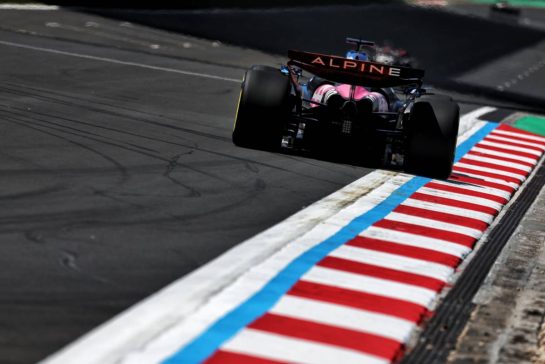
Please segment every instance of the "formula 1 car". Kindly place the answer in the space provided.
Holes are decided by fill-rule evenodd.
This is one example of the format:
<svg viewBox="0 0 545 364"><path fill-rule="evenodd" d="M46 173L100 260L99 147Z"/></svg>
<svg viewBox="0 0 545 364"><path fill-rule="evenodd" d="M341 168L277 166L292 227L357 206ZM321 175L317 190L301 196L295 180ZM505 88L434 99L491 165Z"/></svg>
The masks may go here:
<svg viewBox="0 0 545 364"><path fill-rule="evenodd" d="M279 68L260 65L253 66L247 71L243 80L232 137L234 144L241 147L274 151L299 152L335 159L346 157L349 163L397 170L401 169L409 173L435 178L445 179L450 175L454 159L459 123L459 106L448 96L429 94L422 86L423 70L367 61L365 47L372 47L375 43L347 37L347 42L356 46L343 57L292 50L288 52L289 62ZM387 100L386 106L378 110L369 98L371 93ZM323 98L315 96L325 87L332 96L325 102Z"/></svg>
<svg viewBox="0 0 545 364"><path fill-rule="evenodd" d="M400 48L396 48L387 44L376 48L376 52L374 58L375 61L379 63L385 63L391 65L396 65L404 67L416 67L417 63L416 59L411 56L407 50Z"/></svg>

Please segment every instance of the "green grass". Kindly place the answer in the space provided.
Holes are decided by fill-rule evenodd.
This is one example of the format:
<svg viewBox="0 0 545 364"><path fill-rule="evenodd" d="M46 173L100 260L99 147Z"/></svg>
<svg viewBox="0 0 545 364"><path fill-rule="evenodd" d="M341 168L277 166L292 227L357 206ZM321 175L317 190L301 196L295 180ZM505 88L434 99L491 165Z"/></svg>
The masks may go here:
<svg viewBox="0 0 545 364"><path fill-rule="evenodd" d="M541 117L531 116L526 116L517 120L514 124L514 126L520 129L531 132L537 134L545 136L545 118Z"/></svg>
<svg viewBox="0 0 545 364"><path fill-rule="evenodd" d="M507 2L511 5L519 7L545 7L545 0L510 0ZM467 1L470 2L480 4L493 4L497 2L496 0L471 0Z"/></svg>

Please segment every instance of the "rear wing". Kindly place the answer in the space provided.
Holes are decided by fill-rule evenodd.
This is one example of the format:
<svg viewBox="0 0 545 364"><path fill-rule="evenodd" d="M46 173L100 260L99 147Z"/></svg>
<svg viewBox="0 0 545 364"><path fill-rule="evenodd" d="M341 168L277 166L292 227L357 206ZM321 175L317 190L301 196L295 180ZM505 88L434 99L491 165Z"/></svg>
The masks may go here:
<svg viewBox="0 0 545 364"><path fill-rule="evenodd" d="M354 85L376 87L393 87L417 83L421 84L424 74L423 70L385 64L373 62L354 60L336 56L313 53L294 50L289 50L288 55L289 59L288 66L296 66L311 73L330 81Z"/></svg>

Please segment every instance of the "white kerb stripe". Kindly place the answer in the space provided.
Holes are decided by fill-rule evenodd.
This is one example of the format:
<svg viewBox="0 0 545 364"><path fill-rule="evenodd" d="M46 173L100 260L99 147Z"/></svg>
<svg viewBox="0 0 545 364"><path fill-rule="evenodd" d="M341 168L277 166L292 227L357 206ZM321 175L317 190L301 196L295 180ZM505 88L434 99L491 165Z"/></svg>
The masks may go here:
<svg viewBox="0 0 545 364"><path fill-rule="evenodd" d="M437 293L432 290L414 285L397 282L354 273L347 272L340 270L327 268L319 266L315 266L301 278L301 280L330 286L345 289L377 295L411 302L428 308L430 304Z"/></svg>
<svg viewBox="0 0 545 364"><path fill-rule="evenodd" d="M452 170L458 174L467 176L472 177L476 179L480 179L484 181L491 182L502 185L508 186L513 188L516 189L520 186L520 183L510 182L507 181L502 179L495 178L484 175L482 174L487 172L478 173L480 172L477 170L471 170L471 172L465 171L459 171L457 167L455 165Z"/></svg>
<svg viewBox="0 0 545 364"><path fill-rule="evenodd" d="M451 223L449 223L412 215L401 213L392 212L385 217L386 220L396 221L401 222L408 223L424 227L428 227L457 233L472 237L478 239L482 235L482 231L475 229Z"/></svg>
<svg viewBox="0 0 545 364"><path fill-rule="evenodd" d="M374 364L385 364L391 362L385 359L358 351L347 349L341 347L294 338L247 328L223 345L222 350L229 352L244 354L257 357L293 363L323 364L336 363L359 364L363 363Z"/></svg>
<svg viewBox="0 0 545 364"><path fill-rule="evenodd" d="M510 159L517 160L525 162L530 163L535 166L537 159L512 154L503 152L496 151L488 149L480 148L476 146L471 149L472 152L476 152L488 155L508 158Z"/></svg>
<svg viewBox="0 0 545 364"><path fill-rule="evenodd" d="M470 203L488 207L499 210L504 206L497 202L488 199L447 191L436 189L429 187L422 187L417 192L427 195L452 199L457 201Z"/></svg>
<svg viewBox="0 0 545 364"><path fill-rule="evenodd" d="M347 245L343 245L332 252L329 256L371 265L424 276L436 279L441 281L446 282L453 273L453 269L448 266L423 260L367 249L359 247L355 247Z"/></svg>
<svg viewBox="0 0 545 364"><path fill-rule="evenodd" d="M377 335L395 340L401 342L406 342L415 324L410 321L391 316L329 303L286 295L280 299L278 303L270 310L271 313L285 316L353 330Z"/></svg>
<svg viewBox="0 0 545 364"><path fill-rule="evenodd" d="M493 215L486 213L463 208L446 205L432 202L418 200L409 198L400 205L402 205L420 208L436 212L442 212L460 216L464 217L471 218L482 221L489 224L493 221L494 217Z"/></svg>
<svg viewBox="0 0 545 364"><path fill-rule="evenodd" d="M530 146L538 148L542 150L545 150L545 145L542 144L529 142L511 138L501 136L492 134L489 134L486 138L487 140L500 142L504 141L508 142L517 143L517 144Z"/></svg>
<svg viewBox="0 0 545 364"><path fill-rule="evenodd" d="M465 190L478 192L485 193L496 196L504 198L509 200L511 194L503 190L497 189L492 187L472 184L465 182L459 182L444 180L433 180L434 183L448 186L455 187Z"/></svg>
<svg viewBox="0 0 545 364"><path fill-rule="evenodd" d="M519 152L536 155L537 156L541 156L542 152L531 149L520 147L508 145L506 144L498 143L484 139L476 145L484 145L506 149L514 151Z"/></svg>
<svg viewBox="0 0 545 364"><path fill-rule="evenodd" d="M526 165L510 162L495 158L492 157L494 156L485 157L473 154L468 153L462 158L488 163L497 164L502 166L507 167L518 169L527 172L531 172L532 168Z"/></svg>
<svg viewBox="0 0 545 364"><path fill-rule="evenodd" d="M469 248L459 244L446 241L398 231L390 229L380 228L372 226L364 231L360 236L372 238L396 243L411 246L433 250L458 257L462 257L471 251Z"/></svg>
<svg viewBox="0 0 545 364"><path fill-rule="evenodd" d="M491 133L496 134L506 135L509 136L518 137L541 142L545 142L545 138L535 135L529 135L521 133L508 131L497 129L496 129Z"/></svg>
<svg viewBox="0 0 545 364"><path fill-rule="evenodd" d="M524 175L511 172L508 172L500 169L496 169L468 164L459 162L454 165L457 167L461 167L479 171L492 173L508 177L511 177L516 178L522 181L526 180Z"/></svg>

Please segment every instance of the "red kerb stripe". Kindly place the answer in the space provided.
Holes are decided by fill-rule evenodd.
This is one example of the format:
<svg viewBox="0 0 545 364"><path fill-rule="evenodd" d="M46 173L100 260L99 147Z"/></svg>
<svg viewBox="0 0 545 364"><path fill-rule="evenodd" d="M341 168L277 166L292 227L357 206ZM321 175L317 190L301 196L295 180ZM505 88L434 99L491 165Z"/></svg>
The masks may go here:
<svg viewBox="0 0 545 364"><path fill-rule="evenodd" d="M500 124L500 126L496 129L501 130L513 132L523 135L534 136L542 137L543 136L534 133L513 127L507 124Z"/></svg>
<svg viewBox="0 0 545 364"><path fill-rule="evenodd" d="M479 143L474 146L476 147L489 150L515 155L532 159L537 159L538 157L534 154L517 151L510 149L503 148L487 145L480 143Z"/></svg>
<svg viewBox="0 0 545 364"><path fill-rule="evenodd" d="M396 358L398 354L403 348L403 344L395 340L365 332L342 328L330 325L273 314L268 313L250 324L249 328L268 332L290 337L342 347L392 360ZM366 330L363 326L361 330Z"/></svg>
<svg viewBox="0 0 545 364"><path fill-rule="evenodd" d="M424 186L431 188L439 190L445 191L462 194L470 196L478 197L486 199L497 202L501 204L505 204L509 201L505 198L500 196L490 194L485 192L481 192L470 190L460 187L453 185L455 184L447 185L434 182L429 182Z"/></svg>
<svg viewBox="0 0 545 364"><path fill-rule="evenodd" d="M529 173L529 172L525 170L512 167L508 167L498 164L491 163L474 160L472 159L463 158L458 162L462 163L483 167L495 169L507 172L514 173L521 175L526 177Z"/></svg>
<svg viewBox="0 0 545 364"><path fill-rule="evenodd" d="M493 139L485 138L484 140L491 142L512 146L530 149L538 152L542 152L543 151L543 147L539 147L528 145L517 143L514 141L495 140ZM503 136L507 138L509 137L505 136Z"/></svg>
<svg viewBox="0 0 545 364"><path fill-rule="evenodd" d="M208 364L282 364L287 362L268 359L260 357L253 356L245 354L226 351L218 350L210 357L203 363Z"/></svg>
<svg viewBox="0 0 545 364"><path fill-rule="evenodd" d="M383 219L373 224L373 226L417 235L442 240L461 245L466 246L471 248L476 240L476 238L463 234L435 228L410 223L391 220L387 219Z"/></svg>
<svg viewBox="0 0 545 364"><path fill-rule="evenodd" d="M475 174L481 176L497 179L506 181L507 182L511 182L520 185L522 181L518 178L489 172L484 172L480 170L478 166L473 169L462 167L457 167L456 164L453 168L453 171L461 173L468 173Z"/></svg>
<svg viewBox="0 0 545 364"><path fill-rule="evenodd" d="M476 204L467 202L464 202L449 198L436 196L415 192L409 197L412 199L446 205L449 206L457 207L475 211L486 213L494 216L497 215L498 211L491 207Z"/></svg>
<svg viewBox="0 0 545 364"><path fill-rule="evenodd" d="M456 256L428 249L391 242L362 236L358 236L346 243L346 245L368 249L407 257L442 264L451 267L455 267L460 263L460 258Z"/></svg>
<svg viewBox="0 0 545 364"><path fill-rule="evenodd" d="M392 211L399 213L440 221L445 222L476 229L482 231L486 230L488 228L488 224L480 220L448 213L440 212L429 210L422 208L404 205L400 205Z"/></svg>
<svg viewBox="0 0 545 364"><path fill-rule="evenodd" d="M497 133L492 132L491 135L506 138L508 138L515 141L521 141L533 143L545 146L545 141L541 141L528 138L521 134L516 136L508 135ZM531 136L538 136L535 134Z"/></svg>
<svg viewBox="0 0 545 364"><path fill-rule="evenodd" d="M489 154L477 151L470 151L466 154L476 155L477 156L489 158L499 160L497 161L502 161L520 164L523 165L530 167L532 167L536 164L527 161L523 161L516 159L505 157Z"/></svg>
<svg viewBox="0 0 545 364"><path fill-rule="evenodd" d="M291 289L288 293L289 295L308 299L330 303L373 312L390 315L416 323L418 323L428 311L425 307L408 301L382 296L370 293L362 292L301 280L300 279Z"/></svg>
<svg viewBox="0 0 545 364"><path fill-rule="evenodd" d="M327 257L317 264L319 266L351 273L373 277L418 286L436 291L440 291L446 283L441 280L413 273L406 272L398 270L349 260L336 257Z"/></svg>
<svg viewBox="0 0 545 364"><path fill-rule="evenodd" d="M484 186L494 188L500 190L505 191L511 194L515 191L515 187L510 186L488 181L474 177L468 176L463 174L459 174L453 173L449 178L449 180L471 184L479 186Z"/></svg>
<svg viewBox="0 0 545 364"><path fill-rule="evenodd" d="M545 142L540 140L536 140L528 138L524 135L520 134L515 136L511 135L508 135L497 133L492 132L490 135L504 138L508 138L514 141L519 141L524 142L533 143L545 146ZM531 136L537 136L537 134L535 134Z"/></svg>

